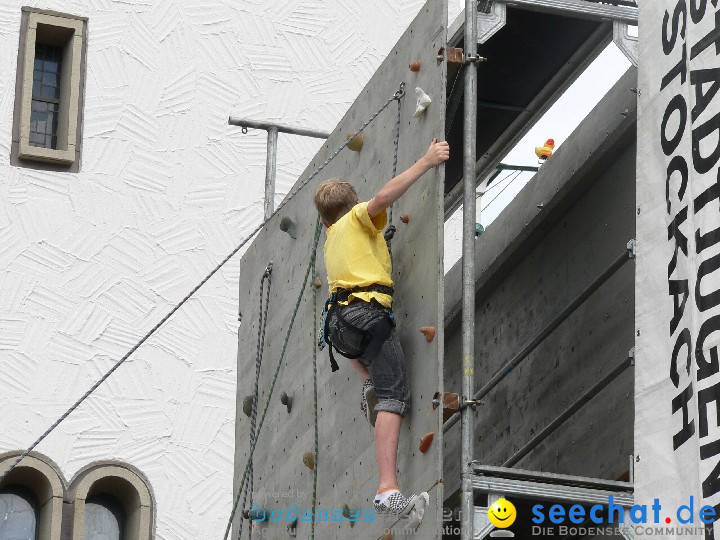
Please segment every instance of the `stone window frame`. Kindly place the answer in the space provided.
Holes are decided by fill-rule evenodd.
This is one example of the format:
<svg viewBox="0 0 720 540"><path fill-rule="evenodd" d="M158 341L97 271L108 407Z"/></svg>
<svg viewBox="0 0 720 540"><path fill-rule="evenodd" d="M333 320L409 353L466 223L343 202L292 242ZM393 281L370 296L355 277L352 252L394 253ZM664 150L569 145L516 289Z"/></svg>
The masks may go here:
<svg viewBox="0 0 720 540"><path fill-rule="evenodd" d="M62 531L63 503L66 490L66 483L60 472L58 467L47 458L33 452L22 460L0 483L0 488L12 485L20 485L30 490L36 498L39 507L37 519L37 536L39 540L60 540ZM0 472L8 467L20 456L22 452L10 452L0 454Z"/></svg>
<svg viewBox="0 0 720 540"><path fill-rule="evenodd" d="M17 70L15 114L13 129L13 148L11 152L11 164L16 165L38 164L76 172L79 168L82 127L82 103L84 96L87 37L87 18L68 14L23 7ZM61 90L58 135L58 149L30 146L30 124L35 48L39 33L41 41L62 46L64 50L61 77Z"/></svg>
<svg viewBox="0 0 720 540"><path fill-rule="evenodd" d="M115 497L123 506L126 514L125 533L126 540L151 540L154 536L154 500L149 483L139 472L126 465L113 462L104 462L90 465L79 472L71 485L70 491L74 509L71 540L85 540L85 504L87 499L95 495L106 494Z"/></svg>

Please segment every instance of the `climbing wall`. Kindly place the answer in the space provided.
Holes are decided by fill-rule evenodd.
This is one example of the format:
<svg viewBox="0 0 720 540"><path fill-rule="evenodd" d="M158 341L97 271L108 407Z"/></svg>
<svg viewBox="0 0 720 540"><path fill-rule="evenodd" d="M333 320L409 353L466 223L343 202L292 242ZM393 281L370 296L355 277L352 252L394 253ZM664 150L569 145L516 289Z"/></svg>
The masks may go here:
<svg viewBox="0 0 720 540"><path fill-rule="evenodd" d="M303 463L303 455L314 450L313 351L317 333L313 313L319 314L328 292L322 252L325 233L320 238L316 273L323 281L313 302L313 288L302 283L310 257L317 214L311 201L318 183L337 176L353 183L362 200L368 200L391 177L397 105L394 101L366 128L361 152L344 149L332 163L289 202L260 232L241 260L237 415L234 490L238 490L249 452L250 419L243 413L243 399L253 394L258 333L259 289L261 277L268 263L272 262L272 287L260 379L260 415L267 398L299 291L304 291L284 362L280 370L254 456L254 505L283 514L278 520L255 524L269 537L287 538L287 524L297 516L297 538L310 538L311 523L303 520L311 507L314 472ZM400 488L410 492L429 491L431 505L415 538L439 538L442 512L441 456L442 442L439 414L430 405L435 391L442 391L443 339L442 243L444 170L441 166L426 173L393 208L397 230L393 244L393 277L396 291L395 310L411 388L411 412L402 424L398 457ZM361 381L348 362L339 356L340 371L331 373L327 350L318 353L318 421L319 437L316 539L380 538L391 523L375 519L370 503L377 487L373 432L360 409ZM423 155L433 137L444 139L446 65L435 60L446 39L446 1L431 0L425 5L300 178L307 178L405 82L407 95L402 102L398 171L404 170ZM414 118L416 86L425 90L434 101L421 118ZM427 454L417 450L422 434L435 431L435 439ZM428 343L418 328L429 325L439 328L434 341ZM279 225L283 218L294 221L294 231L283 232ZM290 411L279 399L284 391L291 399ZM409 71L410 62L420 61L420 72ZM340 515L344 504L350 509L349 518ZM237 535L239 517L236 513L233 538ZM399 221L402 214L410 215L407 225Z"/></svg>

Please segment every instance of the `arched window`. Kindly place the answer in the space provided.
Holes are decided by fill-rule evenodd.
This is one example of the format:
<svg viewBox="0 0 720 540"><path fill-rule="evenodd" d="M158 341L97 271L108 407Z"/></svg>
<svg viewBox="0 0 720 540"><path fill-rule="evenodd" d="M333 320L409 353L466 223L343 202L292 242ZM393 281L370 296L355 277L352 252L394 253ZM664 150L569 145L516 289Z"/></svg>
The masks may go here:
<svg viewBox="0 0 720 540"><path fill-rule="evenodd" d="M111 463L101 463L92 465L80 471L71 486L71 499L74 499L74 514L72 532L72 540L150 540L153 527L153 507L152 496L147 482L138 471L128 465Z"/></svg>
<svg viewBox="0 0 720 540"><path fill-rule="evenodd" d="M18 485L11 485L0 489L0 539L7 540L38 540L38 506L36 498L28 488Z"/></svg>
<svg viewBox="0 0 720 540"><path fill-rule="evenodd" d="M65 495L65 483L57 467L46 457L34 452L27 456L0 482L0 540L60 540L62 523L63 500ZM20 453L12 452L0 455L0 471L14 463Z"/></svg>
<svg viewBox="0 0 720 540"><path fill-rule="evenodd" d="M113 496L105 494L101 494L92 496L85 501L85 529L84 540L124 540L127 517L125 510L121 502Z"/></svg>

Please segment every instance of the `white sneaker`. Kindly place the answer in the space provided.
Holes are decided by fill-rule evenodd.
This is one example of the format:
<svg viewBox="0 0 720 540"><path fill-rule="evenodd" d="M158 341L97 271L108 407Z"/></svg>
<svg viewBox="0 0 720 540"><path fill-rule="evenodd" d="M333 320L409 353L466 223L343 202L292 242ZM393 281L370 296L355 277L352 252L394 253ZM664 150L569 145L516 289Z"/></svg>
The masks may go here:
<svg viewBox="0 0 720 540"><path fill-rule="evenodd" d="M374 509L377 514L390 515L401 517L407 516L412 510L418 497L417 495L412 495L408 498L403 495L400 491L396 491L387 497L384 502L380 502L377 494L374 500L373 505Z"/></svg>

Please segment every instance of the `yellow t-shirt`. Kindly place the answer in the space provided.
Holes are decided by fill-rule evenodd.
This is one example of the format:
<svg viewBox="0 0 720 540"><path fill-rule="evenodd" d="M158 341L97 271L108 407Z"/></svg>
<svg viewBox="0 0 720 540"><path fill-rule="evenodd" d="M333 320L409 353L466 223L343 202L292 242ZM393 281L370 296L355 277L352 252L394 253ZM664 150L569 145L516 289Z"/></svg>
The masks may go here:
<svg viewBox="0 0 720 540"><path fill-rule="evenodd" d="M387 214L385 210L371 219L367 211L368 202L363 202L356 205L336 222L328 228L324 248L324 260L327 271L330 294L339 288L345 289L368 286L375 284L393 287L391 275L391 258L382 232L387 223ZM356 298L369 302L373 298L389 309L392 304L392 297L378 292L362 292L349 295L349 300Z"/></svg>

